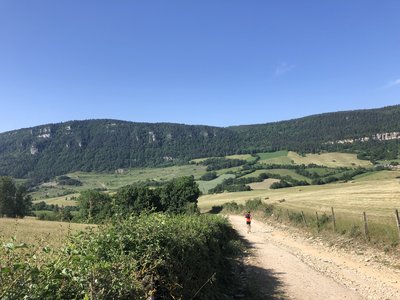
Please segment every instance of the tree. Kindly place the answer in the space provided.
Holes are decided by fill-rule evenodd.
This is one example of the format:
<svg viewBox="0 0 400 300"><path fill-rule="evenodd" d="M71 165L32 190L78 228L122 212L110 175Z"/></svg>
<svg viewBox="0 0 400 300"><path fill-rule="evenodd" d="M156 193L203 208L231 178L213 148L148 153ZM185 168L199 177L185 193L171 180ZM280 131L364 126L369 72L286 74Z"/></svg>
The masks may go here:
<svg viewBox="0 0 400 300"><path fill-rule="evenodd" d="M89 222L97 222L106 218L107 217L112 215L112 199L108 194L94 190L88 190L82 192L78 198L79 208L79 212L80 218Z"/></svg>
<svg viewBox="0 0 400 300"><path fill-rule="evenodd" d="M124 187L118 190L117 194L115 195L116 205L122 214L128 214L134 211L134 212L138 213L146 210L150 210L161 211L162 209L160 202L160 198L158 194L158 190L154 190L150 188L139 184Z"/></svg>
<svg viewBox="0 0 400 300"><path fill-rule="evenodd" d="M32 203L31 197L27 193L27 189L23 186L16 186L12 178L8 177L0 177L0 216L13 217L23 217L29 213L31 209Z"/></svg>
<svg viewBox="0 0 400 300"><path fill-rule="evenodd" d="M184 212L186 207L189 203L193 203L197 205L197 200L200 194L199 188L192 175L188 177L183 177L175 179L169 182L161 189L160 194L161 202L164 211L179 213Z"/></svg>
<svg viewBox="0 0 400 300"><path fill-rule="evenodd" d="M27 190L25 186L19 186L16 188L15 205L15 212L16 216L21 217L23 217L31 212L32 208L32 199L30 195L27 195Z"/></svg>

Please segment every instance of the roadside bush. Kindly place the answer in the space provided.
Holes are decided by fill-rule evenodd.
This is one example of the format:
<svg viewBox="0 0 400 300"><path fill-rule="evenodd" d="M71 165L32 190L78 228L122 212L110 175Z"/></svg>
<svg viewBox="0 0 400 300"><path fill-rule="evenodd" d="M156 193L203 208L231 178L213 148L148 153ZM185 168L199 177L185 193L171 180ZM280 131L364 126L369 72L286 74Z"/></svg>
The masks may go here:
<svg viewBox="0 0 400 300"><path fill-rule="evenodd" d="M245 203L245 207L246 211L254 211L260 208L263 204L262 200L259 198L253 198L255 199L247 200Z"/></svg>
<svg viewBox="0 0 400 300"><path fill-rule="evenodd" d="M289 220L295 223L301 223L303 222L302 215L301 213L297 212L293 212L289 214Z"/></svg>
<svg viewBox="0 0 400 300"><path fill-rule="evenodd" d="M362 234L360 227L361 226L356 225L352 225L351 229L350 227L349 235L350 237L355 238L361 236Z"/></svg>
<svg viewBox="0 0 400 300"><path fill-rule="evenodd" d="M237 211L241 210L242 205L238 205L236 202L232 201L233 202L224 203L222 206L223 210L225 210L229 212L239 212Z"/></svg>
<svg viewBox="0 0 400 300"><path fill-rule="evenodd" d="M197 294L196 299L221 299L231 280L230 266L232 257L240 251L237 237L227 220L219 216L202 215L198 216L172 215L154 213L149 215L133 216L123 219L116 219L114 224L83 232L70 238L67 246L61 250L29 246L24 244L16 245L13 241L3 244L0 250L0 299L145 299L152 296L161 299L191 299Z"/></svg>
<svg viewBox="0 0 400 300"><path fill-rule="evenodd" d="M272 215L274 211L275 208L273 204L265 204L264 213L264 215L268 217Z"/></svg>

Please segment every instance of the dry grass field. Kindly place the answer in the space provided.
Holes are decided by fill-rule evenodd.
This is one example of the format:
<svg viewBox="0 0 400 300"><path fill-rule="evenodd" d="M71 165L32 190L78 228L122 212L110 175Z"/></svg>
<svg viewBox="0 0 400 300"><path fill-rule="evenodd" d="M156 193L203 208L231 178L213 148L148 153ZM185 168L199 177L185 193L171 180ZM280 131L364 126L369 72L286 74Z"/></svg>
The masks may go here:
<svg viewBox="0 0 400 300"><path fill-rule="evenodd" d="M65 240L69 234L84 230L89 226L93 227L95 225L48 221L41 221L31 217L26 217L23 219L0 218L0 239L7 241L14 237L17 243L39 244L45 246L59 247L65 244Z"/></svg>
<svg viewBox="0 0 400 300"><path fill-rule="evenodd" d="M66 206L75 206L77 205L77 201L75 200L71 200L71 198L75 197L75 198L79 197L80 194L78 193L74 193L76 194L71 194L64 196L57 197L45 199L34 200L33 203L37 203L43 201L50 205L53 204L53 205Z"/></svg>
<svg viewBox="0 0 400 300"><path fill-rule="evenodd" d="M344 183L337 183L324 185L296 187L272 190L256 190L245 192L213 194L201 196L199 200L199 207L203 210L207 210L214 206L222 205L224 203L234 201L241 204L250 199L259 198L268 203L276 204L285 209L328 212L333 206L337 213L349 216L359 216L365 210L372 218L392 218L394 208L400 209L400 179L395 177L400 176L400 171L381 171L366 176L362 176L350 182Z"/></svg>
<svg viewBox="0 0 400 300"><path fill-rule="evenodd" d="M364 167L370 167L373 165L369 161L357 159L356 154L346 153L341 153L335 152L316 154L308 154L304 156L301 156L294 152L290 151L288 154L288 158L294 161L295 164L303 164L307 165L313 163L319 165L330 167L355 167L359 166Z"/></svg>
<svg viewBox="0 0 400 300"><path fill-rule="evenodd" d="M316 154L307 154L303 156L291 151L276 151L278 152L262 153L257 153L260 157L260 163L267 164L283 164L287 165L294 164L299 165L303 164L307 165L312 163L323 166L332 167L359 167L357 166L366 167L371 167L371 163L369 161L361 160L357 159L356 154L335 152Z"/></svg>
<svg viewBox="0 0 400 300"><path fill-rule="evenodd" d="M281 181L278 179L268 178L270 179L266 179L261 182L256 182L248 184L252 190L264 190L269 189L272 184L276 182L277 182Z"/></svg>

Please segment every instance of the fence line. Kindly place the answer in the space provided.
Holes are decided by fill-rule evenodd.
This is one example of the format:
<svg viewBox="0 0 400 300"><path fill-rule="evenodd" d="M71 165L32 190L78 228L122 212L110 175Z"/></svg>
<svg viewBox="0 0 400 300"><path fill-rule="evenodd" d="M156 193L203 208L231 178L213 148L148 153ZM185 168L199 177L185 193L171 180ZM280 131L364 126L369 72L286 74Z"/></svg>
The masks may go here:
<svg viewBox="0 0 400 300"><path fill-rule="evenodd" d="M354 229L364 236L366 241L371 241L371 235L376 237L379 235L375 229L372 234L369 222L370 222L367 217L367 212L363 211L362 214L362 223L359 223L359 225L353 223L351 226L350 231L353 231ZM307 222L306 215L302 209L300 212L301 218L297 220L301 222L307 227L312 227L316 225L318 232L322 229L327 220L331 218L326 219L326 211L323 213L325 216L321 218L318 211L315 211L315 221L312 220L313 218ZM330 207L333 231L336 232L338 231L337 219L334 207ZM395 214L396 226L398 233L398 242L400 242L400 218L398 209L394 209ZM384 230L389 233L385 236L388 238L393 239L393 227L389 226L392 230L388 231ZM296 212L296 209L285 209L289 220L291 217L291 212ZM372 228L380 228L380 224L381 225L385 226L385 223L375 222L371 223L376 225ZM310 218L310 211L307 211L308 218ZM345 224L345 230L347 231L349 228ZM352 218L350 216L350 221Z"/></svg>

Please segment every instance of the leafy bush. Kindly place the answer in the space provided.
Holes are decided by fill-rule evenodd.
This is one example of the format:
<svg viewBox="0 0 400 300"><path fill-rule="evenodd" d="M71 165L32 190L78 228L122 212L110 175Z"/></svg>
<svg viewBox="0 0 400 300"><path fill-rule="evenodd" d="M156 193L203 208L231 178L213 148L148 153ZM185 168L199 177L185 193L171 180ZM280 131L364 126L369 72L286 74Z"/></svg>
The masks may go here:
<svg viewBox="0 0 400 300"><path fill-rule="evenodd" d="M247 200L245 203L245 207L246 211L253 211L259 209L263 204L262 200L259 198L253 198L255 199Z"/></svg>
<svg viewBox="0 0 400 300"><path fill-rule="evenodd" d="M293 212L289 214L289 220L295 223L302 223L303 221L302 214L298 212Z"/></svg>
<svg viewBox="0 0 400 300"><path fill-rule="evenodd" d="M271 216L273 213L275 208L273 204L265 204L264 211L265 216Z"/></svg>
<svg viewBox="0 0 400 300"><path fill-rule="evenodd" d="M200 180L205 181L210 181L218 177L216 172L208 172L204 174L200 177Z"/></svg>
<svg viewBox="0 0 400 300"><path fill-rule="evenodd" d="M224 203L222 206L223 210L225 210L229 212L237 212L241 209L241 205L240 207L236 202L232 201L233 202Z"/></svg>
<svg viewBox="0 0 400 300"><path fill-rule="evenodd" d="M149 215L131 216L125 219L117 219L113 224L86 231L70 238L68 245L61 250L29 246L25 244L4 243L0 249L0 299L144 299L152 296L163 299L190 299L197 294L196 299L220 299L231 279L230 258L240 251L236 234L225 219L219 216L199 216L171 215L155 213Z"/></svg>

